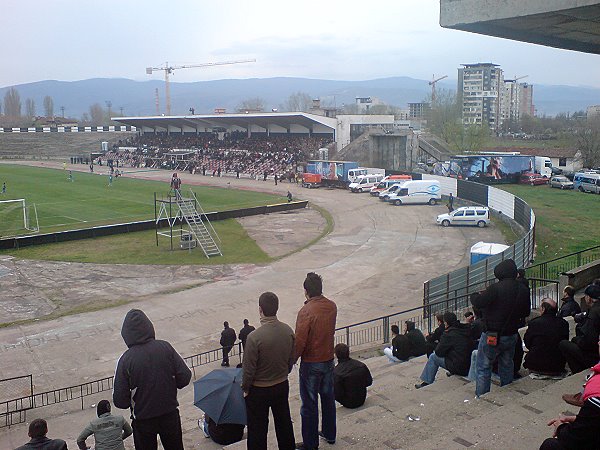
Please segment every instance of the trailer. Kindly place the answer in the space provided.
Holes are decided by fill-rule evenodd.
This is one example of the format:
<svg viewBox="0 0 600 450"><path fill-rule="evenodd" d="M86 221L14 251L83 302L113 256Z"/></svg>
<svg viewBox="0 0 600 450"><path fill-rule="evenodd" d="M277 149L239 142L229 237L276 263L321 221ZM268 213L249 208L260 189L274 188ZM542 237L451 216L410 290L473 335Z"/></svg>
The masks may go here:
<svg viewBox="0 0 600 450"><path fill-rule="evenodd" d="M303 187L336 187L345 189L350 185L349 171L358 168L358 163L350 161L339 161L317 160L312 160L307 163L303 176ZM318 177L313 176L318 174Z"/></svg>
<svg viewBox="0 0 600 450"><path fill-rule="evenodd" d="M518 183L522 174L528 172L534 172L535 164L535 157L511 153L498 153L492 154L466 155L458 155L451 158L449 175L456 178L466 180L487 184L493 184Z"/></svg>

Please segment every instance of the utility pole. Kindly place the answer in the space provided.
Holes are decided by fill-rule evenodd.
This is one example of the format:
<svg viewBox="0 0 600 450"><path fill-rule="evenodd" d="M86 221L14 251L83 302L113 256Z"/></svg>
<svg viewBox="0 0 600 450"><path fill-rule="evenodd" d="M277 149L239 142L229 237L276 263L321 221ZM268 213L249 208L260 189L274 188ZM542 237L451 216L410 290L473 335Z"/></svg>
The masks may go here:
<svg viewBox="0 0 600 450"><path fill-rule="evenodd" d="M121 117L123 117L123 112L124 108L121 106L120 108L119 106L120 112Z"/></svg>
<svg viewBox="0 0 600 450"><path fill-rule="evenodd" d="M62 116L62 118L65 118L65 108L66 107L62 106L60 108Z"/></svg>

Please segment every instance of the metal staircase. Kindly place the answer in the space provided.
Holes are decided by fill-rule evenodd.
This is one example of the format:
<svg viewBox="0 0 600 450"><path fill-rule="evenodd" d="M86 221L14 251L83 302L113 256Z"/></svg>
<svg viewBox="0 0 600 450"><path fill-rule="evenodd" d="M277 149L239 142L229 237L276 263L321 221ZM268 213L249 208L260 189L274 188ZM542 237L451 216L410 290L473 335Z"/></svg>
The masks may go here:
<svg viewBox="0 0 600 450"><path fill-rule="evenodd" d="M219 238L199 203L191 190L192 198L185 198L178 195L176 201L182 218L188 225L190 232L207 257L216 256L222 256L222 253L213 236L213 235L221 242ZM206 225L208 223L208 229Z"/></svg>

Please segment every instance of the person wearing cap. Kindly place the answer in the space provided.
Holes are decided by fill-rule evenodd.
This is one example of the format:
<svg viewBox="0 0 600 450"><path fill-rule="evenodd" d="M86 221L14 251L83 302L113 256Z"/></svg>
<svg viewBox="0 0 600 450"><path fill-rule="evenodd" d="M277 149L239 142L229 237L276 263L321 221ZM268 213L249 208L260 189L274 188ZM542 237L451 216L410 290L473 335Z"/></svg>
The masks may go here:
<svg viewBox="0 0 600 450"><path fill-rule="evenodd" d="M572 341L564 340L559 343L559 349L564 356L570 369L573 374L581 372L599 362L600 357L598 349L598 341L600 334L600 286L591 284L584 291L584 299L589 309L583 321L576 328L576 336L570 340Z"/></svg>
<svg viewBox="0 0 600 450"><path fill-rule="evenodd" d="M111 403L107 400L101 400L97 406L97 414L98 418L91 421L80 434L77 439L77 444L80 450L87 450L86 440L89 436L94 435L95 445L95 450L125 450L123 441L133 433L132 427L124 417L119 415L117 416L111 414Z"/></svg>

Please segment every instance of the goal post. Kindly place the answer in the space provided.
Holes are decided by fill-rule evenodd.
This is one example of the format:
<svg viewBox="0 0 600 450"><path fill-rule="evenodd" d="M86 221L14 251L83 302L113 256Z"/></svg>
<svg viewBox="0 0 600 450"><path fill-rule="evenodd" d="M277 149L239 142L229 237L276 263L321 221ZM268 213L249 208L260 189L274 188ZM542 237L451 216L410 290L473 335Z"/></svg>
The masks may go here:
<svg viewBox="0 0 600 450"><path fill-rule="evenodd" d="M9 200L0 200L0 236L10 236L22 234L28 231L36 232L39 231L39 227L37 214L37 210L35 204L27 205L26 199L13 199Z"/></svg>

